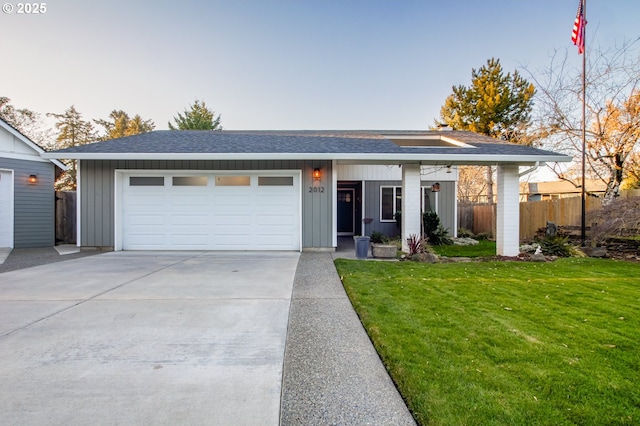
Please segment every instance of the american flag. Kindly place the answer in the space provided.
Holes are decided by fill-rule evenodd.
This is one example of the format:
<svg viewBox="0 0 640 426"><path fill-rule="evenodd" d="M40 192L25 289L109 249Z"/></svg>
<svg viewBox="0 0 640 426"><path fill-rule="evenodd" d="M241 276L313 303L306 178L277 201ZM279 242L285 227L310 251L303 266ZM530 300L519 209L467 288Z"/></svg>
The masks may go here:
<svg viewBox="0 0 640 426"><path fill-rule="evenodd" d="M578 46L578 53L580 54L584 53L585 43L584 37L585 27L587 23L584 16L584 0L579 0L579 4L578 8L577 15L574 22L571 39L574 45Z"/></svg>

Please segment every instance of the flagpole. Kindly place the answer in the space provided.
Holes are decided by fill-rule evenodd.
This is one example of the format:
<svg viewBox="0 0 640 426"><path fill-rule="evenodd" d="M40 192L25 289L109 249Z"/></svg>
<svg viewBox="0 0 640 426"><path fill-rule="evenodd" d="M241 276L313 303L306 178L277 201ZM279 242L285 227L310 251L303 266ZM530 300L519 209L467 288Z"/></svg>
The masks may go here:
<svg viewBox="0 0 640 426"><path fill-rule="evenodd" d="M583 44L582 67L582 168L581 211L581 243L582 247L586 247L586 163L586 82L586 30L586 25L583 25L582 44ZM582 8L583 18L586 23L586 0L582 0Z"/></svg>

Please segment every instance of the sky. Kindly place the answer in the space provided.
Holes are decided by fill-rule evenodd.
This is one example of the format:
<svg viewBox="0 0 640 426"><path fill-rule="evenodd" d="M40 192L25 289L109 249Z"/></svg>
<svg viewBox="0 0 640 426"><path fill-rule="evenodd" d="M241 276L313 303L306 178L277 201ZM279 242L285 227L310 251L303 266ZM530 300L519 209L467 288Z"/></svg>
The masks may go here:
<svg viewBox="0 0 640 426"><path fill-rule="evenodd" d="M0 12L0 96L8 96L14 106L42 113L61 113L73 104L85 119L106 119L114 108L154 120L157 129L168 129L168 122L199 98L220 115L222 126L228 130L362 130L419 130L431 127L453 85L470 85L472 68L481 68L490 57L499 59L505 71L517 70L526 78L548 66L555 51L568 52L569 64L578 69L582 61L570 39L579 0L214 0L210 1L120 0L47 0L45 14L18 14L18 1L1 0L14 7L11 13ZM640 37L640 0L587 0L587 46L609 47Z"/></svg>

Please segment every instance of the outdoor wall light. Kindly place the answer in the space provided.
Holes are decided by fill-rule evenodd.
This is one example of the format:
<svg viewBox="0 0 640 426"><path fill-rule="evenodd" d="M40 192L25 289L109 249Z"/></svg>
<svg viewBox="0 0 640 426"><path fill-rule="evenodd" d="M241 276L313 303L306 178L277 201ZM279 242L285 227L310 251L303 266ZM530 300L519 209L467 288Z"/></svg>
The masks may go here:
<svg viewBox="0 0 640 426"><path fill-rule="evenodd" d="M440 184L437 182L432 185L431 190L433 192L439 192L440 190Z"/></svg>
<svg viewBox="0 0 640 426"><path fill-rule="evenodd" d="M321 176L321 172L319 168L314 168L313 173L313 179L316 180L320 180Z"/></svg>
<svg viewBox="0 0 640 426"><path fill-rule="evenodd" d="M36 184L38 183L38 179L37 175L33 174L31 174L28 179L28 183L31 184Z"/></svg>

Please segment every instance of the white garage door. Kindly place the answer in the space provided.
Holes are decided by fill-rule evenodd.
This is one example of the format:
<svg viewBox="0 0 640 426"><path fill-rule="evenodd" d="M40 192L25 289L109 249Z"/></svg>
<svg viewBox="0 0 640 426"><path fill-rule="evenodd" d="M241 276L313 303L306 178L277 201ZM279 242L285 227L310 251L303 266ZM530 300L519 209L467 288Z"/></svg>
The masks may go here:
<svg viewBox="0 0 640 426"><path fill-rule="evenodd" d="M175 172L160 174L124 174L122 178L122 250L189 250L193 249L220 250L300 250L300 173L280 174L253 172L237 172L237 174L217 173L194 174Z"/></svg>
<svg viewBox="0 0 640 426"><path fill-rule="evenodd" d="M0 247L13 247L13 190L13 175L11 171L0 170Z"/></svg>

